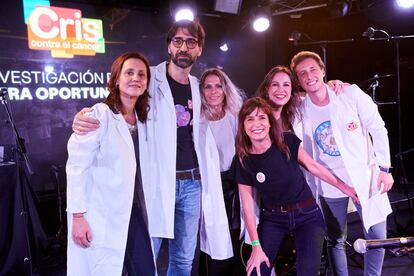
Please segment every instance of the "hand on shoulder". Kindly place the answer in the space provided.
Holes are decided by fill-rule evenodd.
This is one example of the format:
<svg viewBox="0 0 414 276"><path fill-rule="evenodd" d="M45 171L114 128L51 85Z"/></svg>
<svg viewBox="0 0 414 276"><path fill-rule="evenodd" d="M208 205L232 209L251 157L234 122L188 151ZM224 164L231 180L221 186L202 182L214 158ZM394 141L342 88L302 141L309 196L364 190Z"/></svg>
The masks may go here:
<svg viewBox="0 0 414 276"><path fill-rule="evenodd" d="M96 119L89 116L90 113L94 111L94 109L86 107L87 108L84 108L79 112L75 115L72 126L72 129L76 134L81 135L86 135L86 134L99 128L100 124L99 120Z"/></svg>

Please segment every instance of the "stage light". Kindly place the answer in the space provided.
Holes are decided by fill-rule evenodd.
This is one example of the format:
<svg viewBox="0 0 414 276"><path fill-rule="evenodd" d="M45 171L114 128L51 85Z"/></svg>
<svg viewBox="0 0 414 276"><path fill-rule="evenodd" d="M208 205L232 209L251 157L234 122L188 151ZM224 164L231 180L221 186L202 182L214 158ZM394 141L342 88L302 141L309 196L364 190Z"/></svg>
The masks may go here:
<svg viewBox="0 0 414 276"><path fill-rule="evenodd" d="M270 26L270 22L268 18L263 17L259 17L254 20L253 25L254 30L258 32L262 32L266 31L269 27Z"/></svg>
<svg viewBox="0 0 414 276"><path fill-rule="evenodd" d="M194 19L194 14L192 10L188 8L184 8L179 10L175 13L175 21L188 20L193 21Z"/></svg>
<svg viewBox="0 0 414 276"><path fill-rule="evenodd" d="M396 0L397 5L402 8L408 9L413 7L414 5L414 0Z"/></svg>
<svg viewBox="0 0 414 276"><path fill-rule="evenodd" d="M252 13L252 18L251 20L253 28L256 32L263 32L267 30L269 28L270 24L270 20L271 16L270 17L270 12L267 8L263 7L257 7Z"/></svg>
<svg viewBox="0 0 414 276"><path fill-rule="evenodd" d="M50 73L54 71L54 67L51 65L46 65L44 69L45 72Z"/></svg>
<svg viewBox="0 0 414 276"><path fill-rule="evenodd" d="M221 51L226 52L227 52L229 48L228 47L227 43L224 43L219 47Z"/></svg>
<svg viewBox="0 0 414 276"><path fill-rule="evenodd" d="M196 16L196 6L194 2L195 1L187 0L171 0L170 3L170 12L175 21L187 20L194 21L194 20Z"/></svg>

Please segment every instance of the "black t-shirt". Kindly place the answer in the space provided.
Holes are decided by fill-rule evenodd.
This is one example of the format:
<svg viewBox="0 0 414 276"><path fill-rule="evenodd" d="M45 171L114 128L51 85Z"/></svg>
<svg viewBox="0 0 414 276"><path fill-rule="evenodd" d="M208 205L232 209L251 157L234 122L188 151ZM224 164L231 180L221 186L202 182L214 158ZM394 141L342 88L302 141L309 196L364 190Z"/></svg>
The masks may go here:
<svg viewBox="0 0 414 276"><path fill-rule="evenodd" d="M194 145L192 131L193 133L193 109L190 83L185 85L177 82L173 79L172 79L167 72L167 79L173 96L177 120L177 147L176 170L186 170L196 168L198 167L198 163Z"/></svg>
<svg viewBox="0 0 414 276"><path fill-rule="evenodd" d="M292 133L285 133L284 140L290 151L290 159L273 144L267 151L261 154L249 154L244 160L244 168L240 163L239 159L235 158L236 177L237 183L255 187L260 192L264 205L276 205L296 203L306 200L313 195L300 168L298 161L298 151L301 140Z"/></svg>
<svg viewBox="0 0 414 276"><path fill-rule="evenodd" d="M142 213L144 221L146 226L148 225L148 221L147 216L145 199L143 190L142 181L139 153L139 138L138 131L136 128L136 131L132 132L131 135L133 140L135 152L136 162L136 173L134 189L133 204L136 204L139 209Z"/></svg>

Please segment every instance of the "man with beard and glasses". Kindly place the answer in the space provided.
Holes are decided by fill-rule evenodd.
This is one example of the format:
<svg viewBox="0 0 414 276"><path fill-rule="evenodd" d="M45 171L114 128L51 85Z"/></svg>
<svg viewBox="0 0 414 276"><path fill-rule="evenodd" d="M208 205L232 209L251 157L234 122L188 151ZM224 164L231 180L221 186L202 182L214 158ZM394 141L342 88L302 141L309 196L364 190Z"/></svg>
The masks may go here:
<svg viewBox="0 0 414 276"><path fill-rule="evenodd" d="M200 248L214 259L226 259L232 257L231 240L223 198L219 166L219 162L211 153L215 146L214 137L211 130L204 131L200 129L201 99L199 89L199 82L196 77L190 75L191 68L202 52L205 39L204 29L198 22L188 21L180 21L173 24L167 35L167 46L170 60L151 68L151 76L149 88L150 97L150 108L147 121L147 140L150 161L142 165L142 177L144 194L147 205L149 231L153 241L154 253L157 257L163 238L169 239L169 263L167 275L190 275L197 242L197 234L200 226ZM76 115L72 129L80 135L98 128L100 123L82 114L91 109L85 108Z"/></svg>

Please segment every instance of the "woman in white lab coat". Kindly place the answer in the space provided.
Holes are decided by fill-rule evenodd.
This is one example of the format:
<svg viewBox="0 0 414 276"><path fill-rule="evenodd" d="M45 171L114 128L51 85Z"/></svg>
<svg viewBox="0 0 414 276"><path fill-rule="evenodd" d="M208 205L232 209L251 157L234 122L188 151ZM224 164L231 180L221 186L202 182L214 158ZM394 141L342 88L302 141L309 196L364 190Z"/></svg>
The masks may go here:
<svg viewBox="0 0 414 276"><path fill-rule="evenodd" d="M219 169L221 174L221 183L223 198L227 216L224 218L228 223L228 230L230 234L233 253L233 257L222 259L214 259L207 253L202 252L200 255L200 275L241 275L244 271L239 252L240 244L239 240L241 224L240 219L240 202L238 190L231 167L232 161L235 154L235 138L237 131L237 116L245 97L244 92L236 87L229 78L222 70L216 68L212 68L205 71L200 78L201 110L201 116L200 125L201 133L211 132L214 139L214 146L210 149L217 157L214 168ZM211 170L214 164L210 164Z"/></svg>
<svg viewBox="0 0 414 276"><path fill-rule="evenodd" d="M118 57L112 65L110 79L108 83L109 95L105 102L96 104L90 115L100 121L100 129L85 135L72 134L68 142L67 183L68 243L67 262L67 275L124 275L155 275L155 265L148 230L144 195L142 189L140 163L145 162L147 156L145 126L149 107L149 96L147 88L150 78L149 64L144 56L138 53L127 53Z"/></svg>

